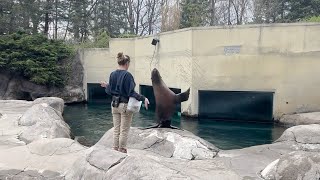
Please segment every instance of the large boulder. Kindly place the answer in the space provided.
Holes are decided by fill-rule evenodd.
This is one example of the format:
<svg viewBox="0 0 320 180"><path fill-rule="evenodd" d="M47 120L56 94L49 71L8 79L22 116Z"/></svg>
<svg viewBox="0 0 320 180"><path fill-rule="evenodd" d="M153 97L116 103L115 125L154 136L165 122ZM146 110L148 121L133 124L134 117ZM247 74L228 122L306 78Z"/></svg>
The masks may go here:
<svg viewBox="0 0 320 180"><path fill-rule="evenodd" d="M87 148L81 145L75 141L71 139L65 138L57 138L53 139L41 139L33 142L27 145L29 152L40 156L46 156L59 155L68 154L71 152L76 152L87 149Z"/></svg>
<svg viewBox="0 0 320 180"><path fill-rule="evenodd" d="M52 107L53 108L58 111L62 114L64 110L64 100L60 98L56 97L45 97L41 98L38 98L33 101L34 106L36 104L40 104L45 103Z"/></svg>
<svg viewBox="0 0 320 180"><path fill-rule="evenodd" d="M217 179L236 180L241 178L233 171L228 169L224 162L213 158L219 150L211 144L187 131L168 129L151 129L143 130L136 128L131 128L128 141L128 155L111 149L112 145L112 135L113 129L109 130L101 139L97 144L88 149L85 157L80 157L74 164L71 170L67 172L65 178L70 180L91 179L126 179L130 180L143 179L157 179L161 180L170 179L202 179L206 180Z"/></svg>
<svg viewBox="0 0 320 180"><path fill-rule="evenodd" d="M320 124L320 112L313 112L309 113L302 113L290 115L285 115L280 118L279 123L283 124L287 126L305 125L312 124Z"/></svg>
<svg viewBox="0 0 320 180"><path fill-rule="evenodd" d="M276 160L271 163L261 172L261 176L265 179L280 180L313 180L320 179L320 154L318 153L313 152L295 151L297 152L292 152L288 154L283 155L281 158Z"/></svg>
<svg viewBox="0 0 320 180"><path fill-rule="evenodd" d="M87 151L86 156L78 159L74 164L72 169L66 174L66 179L74 180L87 179L107 179L106 172L111 168L123 161L127 156L126 154L115 151L101 147L97 146L98 147L93 147L88 150Z"/></svg>
<svg viewBox="0 0 320 180"><path fill-rule="evenodd" d="M63 108L63 101L58 98L42 98L35 102L18 100L0 100L0 112L2 115L0 118L0 129L1 133L0 140L0 179L40 179L63 180L65 173L69 170L76 160L81 157L85 157L85 152L87 148L81 145L77 142L69 138L68 132L70 131L64 122L61 116L61 108ZM29 143L27 144L19 139L19 137ZM62 138L48 139L61 136L66 138Z"/></svg>
<svg viewBox="0 0 320 180"><path fill-rule="evenodd" d="M86 147L84 147L73 140L64 138L58 138L54 139L41 139L33 142L27 145L14 147L9 149L0 149L0 160L1 164L0 173L0 179L42 179L61 180L65 179L64 174L71 168L74 163L79 157L83 157L85 154Z"/></svg>
<svg viewBox="0 0 320 180"><path fill-rule="evenodd" d="M3 86L7 88L1 88L0 91L0 99L9 100L34 100L41 97L59 97L63 99L66 103L83 102L85 100L84 93L82 86L71 85L67 85L63 88L51 87L50 88L46 86L40 85L35 84L22 78L16 77L11 77L13 78L8 78L6 82L2 82L1 84L7 84ZM0 80L3 75L0 74Z"/></svg>
<svg viewBox="0 0 320 180"><path fill-rule="evenodd" d="M66 102L64 103L70 103L81 102L85 101L84 92L82 86L70 86L68 85L64 87L65 88L58 91L57 92L52 94L52 96L60 97L61 98Z"/></svg>
<svg viewBox="0 0 320 180"><path fill-rule="evenodd" d="M128 137L128 142L127 146L128 148L144 150L150 151L158 154L165 157L169 157L175 158L192 160L195 159L211 159L215 157L219 149L210 143L200 138L185 130L167 129L154 129L140 130L142 129L131 127ZM105 134L99 141L97 144L103 146L111 148L113 140L113 129L111 129L105 133Z"/></svg>
<svg viewBox="0 0 320 180"><path fill-rule="evenodd" d="M46 138L51 138L49 139L58 138L70 138L70 127L64 121L59 111L57 111L46 103L42 103L40 104L36 104L26 111L20 119L19 118L18 124L25 127L21 134L19 135L19 139L27 143L29 143L37 139Z"/></svg>
<svg viewBox="0 0 320 180"><path fill-rule="evenodd" d="M63 180L65 179L64 176L57 172L50 171L46 170L42 172L34 170L27 170L13 169L9 169L7 170L0 170L0 179L7 180L15 179L27 180L43 180L47 179L54 180Z"/></svg>
<svg viewBox="0 0 320 180"><path fill-rule="evenodd" d="M309 125L302 125L296 126L289 128L286 130L284 132L281 136L276 142L280 142L289 141L296 143L297 149L301 150L310 151L320 151L320 124L313 124Z"/></svg>
<svg viewBox="0 0 320 180"><path fill-rule="evenodd" d="M281 155L289 153L295 150L294 143L290 142L280 142L278 143L268 144L249 147L241 149L224 150L220 150L216 158L214 159L220 159L225 162L229 169L235 171L237 174L245 179L259 179L257 175L263 169L270 163L276 159L278 159Z"/></svg>
<svg viewBox="0 0 320 180"><path fill-rule="evenodd" d="M104 146L105 144L101 142L88 149L85 157L80 157L74 164L71 170L67 172L65 178L66 180L95 179L115 180L122 179L130 180L143 179L157 179L161 180L170 179L201 179L205 180L218 179L233 180L242 179L233 171L228 169L225 164L221 161L211 158L199 160L192 160L166 157L147 148L143 150L137 149L128 149L128 154L121 153ZM138 145L135 147L141 147L145 145ZM162 130L164 134L167 130ZM147 134L149 130L145 130ZM168 133L172 133L169 129ZM190 152L187 148L186 152ZM162 145L167 146L164 144L160 144Z"/></svg>

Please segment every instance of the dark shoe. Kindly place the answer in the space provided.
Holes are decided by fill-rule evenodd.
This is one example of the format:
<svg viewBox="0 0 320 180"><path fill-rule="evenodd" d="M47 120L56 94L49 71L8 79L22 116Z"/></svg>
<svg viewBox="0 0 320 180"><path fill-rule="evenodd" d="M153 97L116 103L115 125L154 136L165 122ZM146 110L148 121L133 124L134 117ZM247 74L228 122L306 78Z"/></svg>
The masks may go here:
<svg viewBox="0 0 320 180"><path fill-rule="evenodd" d="M127 153L127 149L123 148L119 148L119 150L118 151L123 153Z"/></svg>

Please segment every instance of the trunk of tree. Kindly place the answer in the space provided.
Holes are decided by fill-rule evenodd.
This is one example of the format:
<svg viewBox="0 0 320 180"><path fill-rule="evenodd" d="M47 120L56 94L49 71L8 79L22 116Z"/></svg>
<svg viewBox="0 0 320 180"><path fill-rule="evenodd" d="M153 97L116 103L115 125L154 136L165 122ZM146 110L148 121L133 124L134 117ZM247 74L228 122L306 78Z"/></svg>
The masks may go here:
<svg viewBox="0 0 320 180"><path fill-rule="evenodd" d="M216 14L216 10L215 3L216 5L216 0L210 0L211 9L210 20L210 25L212 26L216 25L215 18L216 20L215 16Z"/></svg>
<svg viewBox="0 0 320 180"><path fill-rule="evenodd" d="M62 39L66 40L66 38L69 28L70 19L71 15L70 11L71 11L72 2L70 1L69 0L68 14L67 22L66 29L64 34L64 38Z"/></svg>
<svg viewBox="0 0 320 180"><path fill-rule="evenodd" d="M43 33L47 36L48 36L49 28L49 6L50 0L46 0L45 11L45 20L44 25L45 23L44 27L44 31Z"/></svg>
<svg viewBox="0 0 320 180"><path fill-rule="evenodd" d="M231 1L233 0L229 0L228 3L228 25L231 25Z"/></svg>
<svg viewBox="0 0 320 180"><path fill-rule="evenodd" d="M131 34L134 34L134 21L135 23L133 12L133 1L131 0L127 0L127 10L128 8L127 12L128 10L127 15L127 17L129 25L129 29Z"/></svg>
<svg viewBox="0 0 320 180"><path fill-rule="evenodd" d="M108 30L108 34L111 35L112 34L111 23L111 8L112 8L111 4L111 0L109 0L108 5L108 26L107 24L108 28L107 26Z"/></svg>
<svg viewBox="0 0 320 180"><path fill-rule="evenodd" d="M265 19L266 23L270 23L271 13L270 4L269 0L267 0L265 1L266 9L266 13L265 18L266 20Z"/></svg>
<svg viewBox="0 0 320 180"><path fill-rule="evenodd" d="M150 2L149 6L150 4L150 9L149 13L150 13L148 17L148 33L150 36L153 32L153 26L152 28L153 24L153 18L155 14L155 12L156 0L152 0L154 1L148 1Z"/></svg>
<svg viewBox="0 0 320 180"><path fill-rule="evenodd" d="M55 22L54 35L54 39L57 39L58 33L58 0L55 0Z"/></svg>

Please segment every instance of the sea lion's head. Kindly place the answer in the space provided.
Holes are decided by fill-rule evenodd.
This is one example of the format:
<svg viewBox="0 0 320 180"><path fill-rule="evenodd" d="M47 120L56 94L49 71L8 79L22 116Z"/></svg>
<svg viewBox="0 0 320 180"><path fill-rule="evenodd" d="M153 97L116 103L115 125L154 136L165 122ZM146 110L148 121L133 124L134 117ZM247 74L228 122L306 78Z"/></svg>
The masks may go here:
<svg viewBox="0 0 320 180"><path fill-rule="evenodd" d="M151 73L151 77L152 83L160 83L161 81L161 77L159 71L155 68L154 68Z"/></svg>

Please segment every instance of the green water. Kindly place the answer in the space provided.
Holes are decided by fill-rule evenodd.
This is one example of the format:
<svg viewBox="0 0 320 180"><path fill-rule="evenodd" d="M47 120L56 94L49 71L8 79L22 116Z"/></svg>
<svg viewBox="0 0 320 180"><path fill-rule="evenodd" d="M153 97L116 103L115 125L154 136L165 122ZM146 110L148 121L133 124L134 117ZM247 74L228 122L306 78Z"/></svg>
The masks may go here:
<svg viewBox="0 0 320 180"><path fill-rule="evenodd" d="M280 127L273 124L253 123L247 123L243 122L199 119L190 119L183 117L175 116L172 121L172 125L185 129L210 142L219 148L224 150L242 148L257 145L271 143L279 137L285 129L284 127ZM112 127L112 118L110 104L100 104L86 104L66 105L64 113L64 118L71 128L72 131L75 136L83 136L92 143L96 143L104 134L108 130ZM144 110L139 113L134 115L132 126L137 127L146 127L155 124L155 113L151 111L146 111Z"/></svg>

